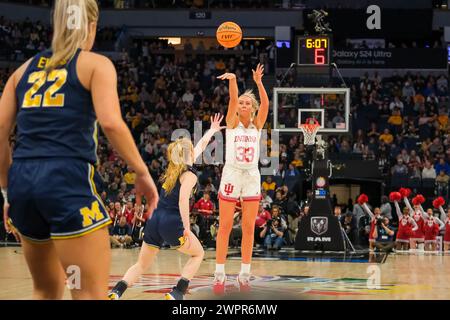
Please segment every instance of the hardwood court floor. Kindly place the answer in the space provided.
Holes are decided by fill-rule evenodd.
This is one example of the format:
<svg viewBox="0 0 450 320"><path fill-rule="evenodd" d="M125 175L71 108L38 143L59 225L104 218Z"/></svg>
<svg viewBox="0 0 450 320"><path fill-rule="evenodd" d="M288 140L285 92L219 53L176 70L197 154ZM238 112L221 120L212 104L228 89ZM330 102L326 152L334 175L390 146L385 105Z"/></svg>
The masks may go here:
<svg viewBox="0 0 450 320"><path fill-rule="evenodd" d="M450 299L450 256L424 255L389 255L385 260L383 256L369 257L370 261L366 258L356 258L346 261L339 258L329 258L313 256L305 257L292 256L275 254L269 255L257 254L253 261L252 272L255 276L252 282L253 294L243 296L237 293L234 279L240 268L239 254L235 251L231 253L226 269L229 276L226 299L384 299L390 300L399 299ZM122 299L162 299L164 294L176 283L181 267L188 258L174 251L162 250L154 264L134 287L130 288ZM21 248L1 247L0 252L0 299L30 299L32 286L30 275L26 266ZM216 299L211 290L214 268L214 251L207 251L199 273L191 283L191 289L187 299ZM114 249L112 253L112 260L110 284L114 284L136 260L140 249ZM368 278L371 274L376 277L378 269L380 282L378 287L368 287ZM70 297L66 289L65 299Z"/></svg>

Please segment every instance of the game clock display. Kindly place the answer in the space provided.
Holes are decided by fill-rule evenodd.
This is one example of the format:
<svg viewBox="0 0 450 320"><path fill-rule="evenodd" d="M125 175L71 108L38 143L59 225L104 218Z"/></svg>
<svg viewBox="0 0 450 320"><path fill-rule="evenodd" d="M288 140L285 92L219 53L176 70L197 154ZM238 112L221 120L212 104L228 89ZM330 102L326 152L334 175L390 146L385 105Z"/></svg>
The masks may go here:
<svg viewBox="0 0 450 320"><path fill-rule="evenodd" d="M319 37L306 36L298 38L298 64L302 66L328 66L330 63L330 38L321 36Z"/></svg>

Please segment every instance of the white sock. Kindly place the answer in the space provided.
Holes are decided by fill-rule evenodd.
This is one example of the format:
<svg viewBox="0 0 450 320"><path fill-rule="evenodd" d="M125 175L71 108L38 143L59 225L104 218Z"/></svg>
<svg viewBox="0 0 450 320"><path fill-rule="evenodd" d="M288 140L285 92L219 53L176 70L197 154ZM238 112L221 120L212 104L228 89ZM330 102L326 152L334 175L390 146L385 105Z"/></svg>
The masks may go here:
<svg viewBox="0 0 450 320"><path fill-rule="evenodd" d="M240 274L250 274L250 266L251 266L250 264L246 264L242 263L241 265L241 269Z"/></svg>
<svg viewBox="0 0 450 320"><path fill-rule="evenodd" d="M216 264L216 268L215 273L225 274L225 264Z"/></svg>

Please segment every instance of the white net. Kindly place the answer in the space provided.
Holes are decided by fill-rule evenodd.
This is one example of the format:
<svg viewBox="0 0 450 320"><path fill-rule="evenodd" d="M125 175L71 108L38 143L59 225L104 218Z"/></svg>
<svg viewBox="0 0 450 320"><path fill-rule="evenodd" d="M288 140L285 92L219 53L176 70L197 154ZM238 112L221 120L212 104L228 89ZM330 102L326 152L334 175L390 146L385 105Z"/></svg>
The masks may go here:
<svg viewBox="0 0 450 320"><path fill-rule="evenodd" d="M316 121L309 121L309 118L306 123L302 124L299 125L299 127L303 133L304 139L304 144L307 145L314 145L315 143L315 138L318 131L320 127L319 123Z"/></svg>

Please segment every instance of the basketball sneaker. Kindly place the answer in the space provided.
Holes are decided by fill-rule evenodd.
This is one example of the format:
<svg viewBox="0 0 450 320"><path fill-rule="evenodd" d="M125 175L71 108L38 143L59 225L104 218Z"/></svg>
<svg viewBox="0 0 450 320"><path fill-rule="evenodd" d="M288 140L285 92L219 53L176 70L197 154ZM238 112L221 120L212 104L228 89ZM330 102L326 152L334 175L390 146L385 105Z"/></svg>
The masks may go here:
<svg viewBox="0 0 450 320"><path fill-rule="evenodd" d="M175 286L170 292L165 294L165 300L184 300L184 296Z"/></svg>
<svg viewBox="0 0 450 320"><path fill-rule="evenodd" d="M110 291L108 294L108 299L111 300L119 300L120 298L120 297L118 293L114 291Z"/></svg>
<svg viewBox="0 0 450 320"><path fill-rule="evenodd" d="M215 276L213 286L213 290L214 294L218 295L222 295L225 293L225 289L226 275L222 273L215 273L214 276Z"/></svg>
<svg viewBox="0 0 450 320"><path fill-rule="evenodd" d="M237 280L240 292L249 292L251 291L250 280L250 274L241 273L237 276L236 280Z"/></svg>

